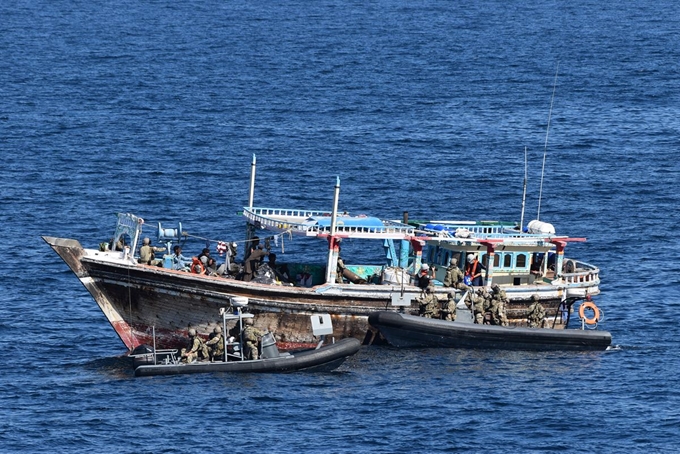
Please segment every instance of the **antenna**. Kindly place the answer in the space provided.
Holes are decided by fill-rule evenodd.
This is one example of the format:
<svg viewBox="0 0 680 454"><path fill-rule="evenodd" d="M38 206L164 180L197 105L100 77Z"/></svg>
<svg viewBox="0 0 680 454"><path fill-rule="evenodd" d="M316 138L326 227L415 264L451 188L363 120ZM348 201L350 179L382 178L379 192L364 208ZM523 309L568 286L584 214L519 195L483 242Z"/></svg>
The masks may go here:
<svg viewBox="0 0 680 454"><path fill-rule="evenodd" d="M559 66L559 60L557 65L552 94L547 127L546 134L544 149L544 154L542 167L541 178L539 193L538 207L537 216L537 220L540 220L540 211L542 196L542 190L543 186L544 174L547 152L547 147L549 132L551 117L553 106L554 99Z"/></svg>

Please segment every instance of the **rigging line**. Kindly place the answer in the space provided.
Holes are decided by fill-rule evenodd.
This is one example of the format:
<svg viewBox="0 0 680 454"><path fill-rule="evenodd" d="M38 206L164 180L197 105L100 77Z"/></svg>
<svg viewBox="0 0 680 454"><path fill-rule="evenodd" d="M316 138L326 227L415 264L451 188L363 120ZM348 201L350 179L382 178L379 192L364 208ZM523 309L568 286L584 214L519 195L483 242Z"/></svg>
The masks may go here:
<svg viewBox="0 0 680 454"><path fill-rule="evenodd" d="M553 106L557 80L559 68L559 62L558 60L554 81L550 107L544 147L544 153L543 160L539 193L538 207L537 216L537 220L540 220L540 213L541 205L545 166L547 154L547 147L551 117Z"/></svg>

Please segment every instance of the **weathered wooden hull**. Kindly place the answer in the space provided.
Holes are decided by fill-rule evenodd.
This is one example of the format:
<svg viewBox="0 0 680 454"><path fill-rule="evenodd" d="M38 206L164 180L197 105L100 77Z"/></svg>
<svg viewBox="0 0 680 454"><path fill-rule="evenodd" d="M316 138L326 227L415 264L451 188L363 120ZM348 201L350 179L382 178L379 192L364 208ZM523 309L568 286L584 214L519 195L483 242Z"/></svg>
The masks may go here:
<svg viewBox="0 0 680 454"><path fill-rule="evenodd" d="M385 337L389 344L402 348L424 347L445 348L493 349L512 350L557 351L573 351L604 350L611 345L611 334L605 331L593 330L530 328L496 326L438 320L390 312L381 311L373 313L369 316L369 323Z"/></svg>
<svg viewBox="0 0 680 454"><path fill-rule="evenodd" d="M139 264L122 256L122 252L103 252L83 248L77 240L49 237L42 237L67 264L93 297L125 345L131 350L144 343L152 344L154 331L157 348L173 348L184 343L187 330L192 327L205 336L221 323L220 309L230 307L232 297L245 297L249 299L248 311L256 315L255 324L261 329L274 332L283 349L314 343L309 315L320 312L331 313L334 329L333 336L337 338L353 337L364 340L369 329L367 318L371 312L389 309L392 295L402 291L397 285L353 284L335 284L318 286L310 288L263 284L195 274ZM506 289L510 303L506 312L510 320L523 324L532 293L538 293L548 313L554 315L563 297L560 290L543 287L523 287ZM416 296L420 290L410 285L405 287L406 292ZM449 289L439 288L442 294ZM415 305L408 310L417 311Z"/></svg>

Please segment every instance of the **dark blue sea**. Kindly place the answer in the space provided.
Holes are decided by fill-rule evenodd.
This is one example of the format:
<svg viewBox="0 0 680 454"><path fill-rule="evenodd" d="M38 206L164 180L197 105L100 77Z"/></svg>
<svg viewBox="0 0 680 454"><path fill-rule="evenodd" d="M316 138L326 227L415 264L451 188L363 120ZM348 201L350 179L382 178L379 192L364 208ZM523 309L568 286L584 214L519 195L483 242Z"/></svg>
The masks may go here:
<svg viewBox="0 0 680 454"><path fill-rule="evenodd" d="M667 453L680 451L680 325L680 3L673 1L479 1L192 1L6 0L0 3L0 248L5 265L0 277L0 451L41 453L82 452L149 453L228 452L392 453L469 452ZM126 349L80 282L39 236L73 237L89 248L112 237L117 212L131 212L144 217L151 237L159 221L205 238L241 240L245 223L237 212L247 204L251 156L257 155L256 206L331 209L336 176L341 180L340 209L397 219L407 210L411 218L520 220L525 148L529 162L525 221L539 217L554 224L558 233L589 240L567 247L567 255L600 266L603 292L596 300L617 347L613 351L579 354L365 348L334 373L277 375L203 375L135 380L123 356Z"/></svg>

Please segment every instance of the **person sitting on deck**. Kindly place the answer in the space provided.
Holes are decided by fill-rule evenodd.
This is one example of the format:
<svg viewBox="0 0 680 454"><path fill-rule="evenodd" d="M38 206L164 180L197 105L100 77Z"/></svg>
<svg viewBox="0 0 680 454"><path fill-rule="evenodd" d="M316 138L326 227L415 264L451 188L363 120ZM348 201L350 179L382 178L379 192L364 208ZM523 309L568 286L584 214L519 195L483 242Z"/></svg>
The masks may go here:
<svg viewBox="0 0 680 454"><path fill-rule="evenodd" d="M150 245L150 239L147 237L143 239L143 245L140 249L138 263L157 266L161 263L161 260L155 259L155 252L161 252L165 251L165 248L159 247L155 247Z"/></svg>
<svg viewBox="0 0 680 454"><path fill-rule="evenodd" d="M201 338L197 334L195 329L192 328L188 330L189 340L186 348L182 348L180 354L183 362L190 363L200 360L205 360L209 359L209 354L208 349Z"/></svg>
<svg viewBox="0 0 680 454"><path fill-rule="evenodd" d="M209 248L204 248L201 253L198 257L207 275L223 275L225 271L226 267L224 264L218 266L217 261L210 256L210 252Z"/></svg>
<svg viewBox="0 0 680 454"><path fill-rule="evenodd" d="M191 259L187 257L182 255L182 249L179 245L175 245L173 249L174 253L172 257L173 261L173 267L172 269L176 270L189 271L189 264L191 263Z"/></svg>
<svg viewBox="0 0 680 454"><path fill-rule="evenodd" d="M210 336L209 340L204 343L208 347L210 360L211 362L216 361L224 361L224 344L225 346L224 338L222 334L222 328L218 326L214 328L213 332Z"/></svg>

